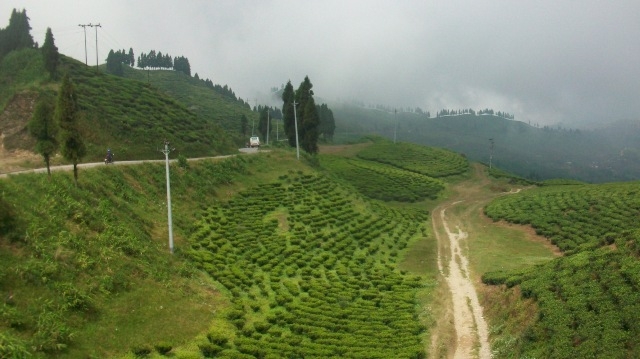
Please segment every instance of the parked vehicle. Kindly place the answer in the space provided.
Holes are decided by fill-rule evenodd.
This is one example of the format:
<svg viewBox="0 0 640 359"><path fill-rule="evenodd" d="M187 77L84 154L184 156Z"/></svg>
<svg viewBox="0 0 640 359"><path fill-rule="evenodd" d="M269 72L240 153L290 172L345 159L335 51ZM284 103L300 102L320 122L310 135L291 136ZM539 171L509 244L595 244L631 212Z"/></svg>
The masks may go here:
<svg viewBox="0 0 640 359"><path fill-rule="evenodd" d="M256 147L260 147L260 141L258 136L252 136L249 141L249 147L253 148Z"/></svg>

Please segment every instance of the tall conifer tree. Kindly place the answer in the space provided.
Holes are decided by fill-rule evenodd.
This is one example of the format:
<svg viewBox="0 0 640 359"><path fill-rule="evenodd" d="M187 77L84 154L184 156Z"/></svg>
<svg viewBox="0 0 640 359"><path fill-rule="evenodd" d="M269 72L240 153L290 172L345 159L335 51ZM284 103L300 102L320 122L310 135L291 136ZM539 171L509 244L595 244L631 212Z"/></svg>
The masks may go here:
<svg viewBox="0 0 640 359"><path fill-rule="evenodd" d="M51 175L50 168L50 159L57 149L58 145L56 138L58 129L53 116L55 105L53 97L43 94L39 99L36 105L35 110L28 125L28 129L30 133L36 140L36 152L42 155L46 165L49 176Z"/></svg>
<svg viewBox="0 0 640 359"><path fill-rule="evenodd" d="M74 179L77 186L78 174L77 165L81 159L86 153L86 148L78 127L79 111L78 112L77 100L74 88L70 78L67 73L63 79L58 95L55 112L55 119L60 129L60 140L62 156L73 163Z"/></svg>
<svg viewBox="0 0 640 359"><path fill-rule="evenodd" d="M58 48L55 46L54 39L51 28L47 28L45 39L44 43L41 49L43 55L45 68L49 73L51 78L55 79L57 75L57 69L59 62L59 55Z"/></svg>
<svg viewBox="0 0 640 359"><path fill-rule="evenodd" d="M282 93L283 107L282 111L283 115L283 122L285 135L286 135L290 146L295 147L296 145L295 135L294 110L293 105L295 97L294 91L292 86L291 81L288 81Z"/></svg>

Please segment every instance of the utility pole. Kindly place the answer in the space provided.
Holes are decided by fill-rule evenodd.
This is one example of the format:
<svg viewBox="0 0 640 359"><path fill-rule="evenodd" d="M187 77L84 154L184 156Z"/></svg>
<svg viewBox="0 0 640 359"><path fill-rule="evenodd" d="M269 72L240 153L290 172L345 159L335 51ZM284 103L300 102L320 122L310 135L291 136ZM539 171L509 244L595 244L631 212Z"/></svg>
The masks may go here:
<svg viewBox="0 0 640 359"><path fill-rule="evenodd" d="M89 66L88 65L87 56L87 47L86 32L86 28L87 26L91 26L91 24L80 24L77 26L83 27L84 33L85 52L85 65Z"/></svg>
<svg viewBox="0 0 640 359"><path fill-rule="evenodd" d="M279 125L278 127L279 122L276 118L276 130L277 142L279 142Z"/></svg>
<svg viewBox="0 0 640 359"><path fill-rule="evenodd" d="M87 26L94 27L95 27L95 31L96 47L96 72L98 72L98 40L97 33L98 27L101 27L101 25L99 24L94 25L90 24Z"/></svg>
<svg viewBox="0 0 640 359"><path fill-rule="evenodd" d="M168 156L172 149L170 149L169 145L169 141L165 140L164 143L164 149L160 151L165 154L166 172L166 179L167 197L168 219L169 243L170 254L174 253L173 237L172 226L172 221L171 198L170 184L169 165L169 160Z"/></svg>
<svg viewBox="0 0 640 359"><path fill-rule="evenodd" d="M397 121L397 109L394 109L395 120L394 135L394 144L396 143L397 129L398 122Z"/></svg>
<svg viewBox="0 0 640 359"><path fill-rule="evenodd" d="M299 146L298 131L297 120L296 105L299 104L294 101L293 103L294 109L294 123L296 135L296 148L297 158L299 161Z"/></svg>
<svg viewBox="0 0 640 359"><path fill-rule="evenodd" d="M492 168L492 161L494 146L494 142L493 138L491 138L489 139L490 143L490 152L489 167L490 171Z"/></svg>
<svg viewBox="0 0 640 359"><path fill-rule="evenodd" d="M268 147L269 143L269 133L270 125L269 127L270 121L270 110L271 109L267 108L267 116L268 114L267 127L266 144Z"/></svg>

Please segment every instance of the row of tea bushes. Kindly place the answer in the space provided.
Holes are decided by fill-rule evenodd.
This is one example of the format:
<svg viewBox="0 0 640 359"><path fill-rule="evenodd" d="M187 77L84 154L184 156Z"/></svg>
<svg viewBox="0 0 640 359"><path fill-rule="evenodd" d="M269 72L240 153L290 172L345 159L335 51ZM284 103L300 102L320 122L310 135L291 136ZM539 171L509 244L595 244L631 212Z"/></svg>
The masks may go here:
<svg viewBox="0 0 640 359"><path fill-rule="evenodd" d="M197 224L192 238L190 254L196 263L229 290L233 304L226 317L236 329L236 333L228 338L229 349L257 358L282 357L326 358L331 357L360 358L424 358L425 354L421 338L425 328L419 323L416 312L415 291L424 284L421 278L400 273L396 268L397 255L415 238L423 235L428 214L415 211L402 211L370 203L341 188L323 176L290 173L280 177L276 183L258 186L242 193L226 203L220 203L207 210Z"/></svg>
<svg viewBox="0 0 640 359"><path fill-rule="evenodd" d="M516 357L586 358L590 357L625 358L640 357L640 224L637 219L640 212L640 202L637 198L640 188L638 183L618 183L599 185L567 185L535 189L497 199L486 208L486 213L495 220L504 219L514 223L531 224L539 234L547 236L565 252L565 256L525 271L485 273L482 280L488 284L504 284L508 287L518 286L523 297L535 299L539 310L537 319L517 340L511 341L511 346L501 349L504 354Z"/></svg>
<svg viewBox="0 0 640 359"><path fill-rule="evenodd" d="M432 177L439 178L462 174L468 171L469 167L467 159L459 154L445 149L423 146L404 142L394 143L390 141L382 139L376 139L374 144L365 148L357 154L357 157L365 160L383 163L402 169Z"/></svg>
<svg viewBox="0 0 640 359"><path fill-rule="evenodd" d="M421 174L405 170L386 164L358 159L352 159L336 156L326 155L321 158L321 164L332 172L345 179L355 187L359 192L368 197L388 201L413 202L425 199L435 199L444 188L443 184L440 180Z"/></svg>

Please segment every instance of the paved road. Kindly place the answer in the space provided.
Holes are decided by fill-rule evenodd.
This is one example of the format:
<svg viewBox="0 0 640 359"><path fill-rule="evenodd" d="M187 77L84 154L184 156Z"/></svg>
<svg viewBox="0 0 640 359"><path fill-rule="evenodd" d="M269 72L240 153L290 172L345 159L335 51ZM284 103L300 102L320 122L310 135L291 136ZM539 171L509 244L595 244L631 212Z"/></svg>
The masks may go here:
<svg viewBox="0 0 640 359"><path fill-rule="evenodd" d="M0 174L0 178L5 178L11 175L14 175L28 173L44 173L48 170L46 168L40 168L6 173ZM163 159L156 160L143 160L121 161L115 161L112 165L132 165L144 163L162 162L166 161ZM58 166L51 166L50 171L73 171L73 165L60 165ZM95 162L91 163L84 163L78 164L78 169L89 168L99 166L105 166L104 162ZM192 158L188 159L188 161L195 161L205 159L214 159L226 158L236 156L235 154L231 155L226 155L210 157ZM263 150L261 151L257 148L240 148L238 152L250 154L255 154L259 152L266 152ZM176 159L170 159L170 163L178 160Z"/></svg>

